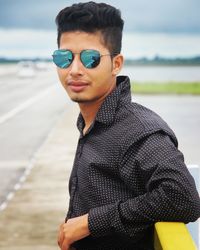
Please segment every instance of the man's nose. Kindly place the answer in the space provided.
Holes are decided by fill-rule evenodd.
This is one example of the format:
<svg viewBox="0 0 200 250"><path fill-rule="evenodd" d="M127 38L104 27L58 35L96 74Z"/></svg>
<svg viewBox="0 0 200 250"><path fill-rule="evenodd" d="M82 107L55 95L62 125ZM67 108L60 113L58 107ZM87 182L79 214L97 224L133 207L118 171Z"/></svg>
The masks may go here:
<svg viewBox="0 0 200 250"><path fill-rule="evenodd" d="M70 64L70 74L74 76L77 75L82 75L83 73L83 67L82 63L80 59L80 57L77 53L74 57L74 61L73 59L71 66Z"/></svg>

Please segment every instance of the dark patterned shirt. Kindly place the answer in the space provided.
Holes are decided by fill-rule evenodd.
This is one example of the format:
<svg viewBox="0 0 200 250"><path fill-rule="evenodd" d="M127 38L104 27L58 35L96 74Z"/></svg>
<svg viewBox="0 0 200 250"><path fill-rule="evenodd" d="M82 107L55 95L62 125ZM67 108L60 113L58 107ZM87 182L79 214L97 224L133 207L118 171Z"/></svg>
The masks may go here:
<svg viewBox="0 0 200 250"><path fill-rule="evenodd" d="M89 212L89 228L91 235L82 240L75 242L74 247L78 250L153 250L153 224L158 221L179 221L187 223L198 219L200 215L200 200L193 179L184 163L183 155L178 149L177 139L172 131L164 121L156 114L150 110L136 103L131 102L130 84L128 77L120 76L117 80L117 87L104 101L92 125L85 135L83 135L84 121L80 113L77 123L80 135L69 185L70 195L70 203L67 218L77 217Z"/></svg>

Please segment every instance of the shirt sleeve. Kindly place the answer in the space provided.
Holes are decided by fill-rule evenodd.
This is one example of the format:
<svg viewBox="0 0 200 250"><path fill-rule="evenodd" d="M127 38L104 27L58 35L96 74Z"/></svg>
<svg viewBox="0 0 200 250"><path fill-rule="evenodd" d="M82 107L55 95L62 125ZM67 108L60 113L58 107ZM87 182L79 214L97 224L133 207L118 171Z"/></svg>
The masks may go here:
<svg viewBox="0 0 200 250"><path fill-rule="evenodd" d="M120 165L121 177L125 184L130 187L133 186L134 175L137 173L138 177L145 183L144 193L136 197L123 201L118 201L115 203L94 208L89 211L89 229L92 235L98 237L108 235L112 233L120 234L125 236L130 237L136 241L140 239L142 234L157 221L180 221L186 223L197 220L200 216L200 201L198 193L195 186L194 180L184 163L184 159L182 154L176 147L167 134L157 132L149 136L130 146L124 155Z"/></svg>

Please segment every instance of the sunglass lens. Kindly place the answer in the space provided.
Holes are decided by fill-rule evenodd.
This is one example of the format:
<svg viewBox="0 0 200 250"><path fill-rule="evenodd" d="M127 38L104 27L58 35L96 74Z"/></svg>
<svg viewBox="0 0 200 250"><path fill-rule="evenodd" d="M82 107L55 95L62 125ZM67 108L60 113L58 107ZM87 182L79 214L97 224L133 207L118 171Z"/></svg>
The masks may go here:
<svg viewBox="0 0 200 250"><path fill-rule="evenodd" d="M73 60L73 55L71 51L67 50L56 50L55 52L54 50L53 57L53 61L57 66L61 68L65 68L69 67Z"/></svg>
<svg viewBox="0 0 200 250"><path fill-rule="evenodd" d="M83 51L82 51L80 56L81 58L81 60L83 64L86 68L93 68L97 67L100 62L100 53L98 51L94 50L85 50Z"/></svg>

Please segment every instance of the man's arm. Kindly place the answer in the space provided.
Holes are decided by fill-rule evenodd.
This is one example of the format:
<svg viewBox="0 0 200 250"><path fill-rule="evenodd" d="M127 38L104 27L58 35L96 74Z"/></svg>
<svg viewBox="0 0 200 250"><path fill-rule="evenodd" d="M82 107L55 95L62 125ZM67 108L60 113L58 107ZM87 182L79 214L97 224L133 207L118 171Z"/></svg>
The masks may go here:
<svg viewBox="0 0 200 250"><path fill-rule="evenodd" d="M139 240L147 229L157 221L181 221L186 223L197 220L200 215L200 199L193 180L184 163L182 154L177 149L168 136L162 133L156 133L140 142L136 153L134 145L129 148L121 163L120 168L122 179L130 189L134 179L130 177L134 172L133 166L137 166L140 172L140 178L146 181L145 189L146 193L134 198L95 208L89 211L89 229L92 235L97 237L107 235L111 233L115 233L130 237L135 241Z"/></svg>

